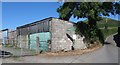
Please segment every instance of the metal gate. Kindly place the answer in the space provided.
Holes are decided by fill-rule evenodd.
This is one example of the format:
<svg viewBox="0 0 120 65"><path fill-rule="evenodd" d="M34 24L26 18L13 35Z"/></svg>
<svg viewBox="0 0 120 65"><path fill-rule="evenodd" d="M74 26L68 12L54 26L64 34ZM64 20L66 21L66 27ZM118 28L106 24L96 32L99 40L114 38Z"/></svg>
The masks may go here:
<svg viewBox="0 0 120 65"><path fill-rule="evenodd" d="M36 49L37 48L36 45L36 37L39 37L39 41L40 43L39 46L40 44L39 48L40 52L41 50L44 51L48 51L48 45L47 41L50 40L50 32L44 32L40 33L32 34L30 36L30 49Z"/></svg>

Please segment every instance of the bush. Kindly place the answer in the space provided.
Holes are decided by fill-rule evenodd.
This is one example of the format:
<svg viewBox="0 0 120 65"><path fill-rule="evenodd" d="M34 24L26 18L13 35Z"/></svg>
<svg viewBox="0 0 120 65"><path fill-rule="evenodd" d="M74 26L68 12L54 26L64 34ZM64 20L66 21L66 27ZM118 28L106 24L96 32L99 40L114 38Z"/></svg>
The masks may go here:
<svg viewBox="0 0 120 65"><path fill-rule="evenodd" d="M90 26L86 23L82 22L78 22L76 25L76 33L81 35L84 36L85 36L85 41L88 45L93 44L95 43L93 42L100 41L102 43L104 43L104 38L102 32L101 34L101 30L99 30L97 26L92 27L94 28L88 27Z"/></svg>

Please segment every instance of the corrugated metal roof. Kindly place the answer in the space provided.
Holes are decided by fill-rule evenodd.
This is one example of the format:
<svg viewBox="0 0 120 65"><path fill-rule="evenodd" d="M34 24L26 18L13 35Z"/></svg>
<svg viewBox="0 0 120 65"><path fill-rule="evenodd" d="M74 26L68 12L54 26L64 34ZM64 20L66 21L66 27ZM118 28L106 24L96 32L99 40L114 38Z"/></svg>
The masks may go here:
<svg viewBox="0 0 120 65"><path fill-rule="evenodd" d="M38 21L32 23L26 24L22 26L17 27L17 29L23 28L35 25L38 23L40 23L40 22L48 19L52 19L52 17L48 17L50 18L46 18Z"/></svg>

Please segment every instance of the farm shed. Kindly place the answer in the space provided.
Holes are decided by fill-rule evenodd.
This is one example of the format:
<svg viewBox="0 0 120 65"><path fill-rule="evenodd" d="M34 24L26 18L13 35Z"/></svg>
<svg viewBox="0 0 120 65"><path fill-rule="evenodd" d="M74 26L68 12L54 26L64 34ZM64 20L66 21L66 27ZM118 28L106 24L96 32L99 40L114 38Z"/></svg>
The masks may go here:
<svg viewBox="0 0 120 65"><path fill-rule="evenodd" d="M18 45L17 43L18 47L24 48L35 49L36 49L36 40L38 37L39 41L39 50L46 51L50 51L54 52L59 51L67 51L72 50L72 45L74 49L82 49L86 48L86 46L83 41L84 37L79 36L81 35L76 35L75 32L75 24L71 22L62 20L60 19L55 18L51 17L44 19L39 21L24 25L23 26L17 27L17 36L19 40Z"/></svg>

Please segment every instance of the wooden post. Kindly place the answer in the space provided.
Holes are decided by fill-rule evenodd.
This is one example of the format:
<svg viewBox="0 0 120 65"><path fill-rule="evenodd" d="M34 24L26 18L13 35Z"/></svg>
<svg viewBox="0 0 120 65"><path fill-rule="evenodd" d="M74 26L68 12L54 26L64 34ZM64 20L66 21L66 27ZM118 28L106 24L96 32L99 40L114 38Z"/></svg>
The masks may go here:
<svg viewBox="0 0 120 65"><path fill-rule="evenodd" d="M39 41L39 37L36 37L36 54L39 54L39 48L40 42Z"/></svg>

